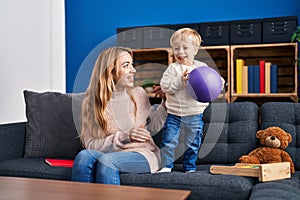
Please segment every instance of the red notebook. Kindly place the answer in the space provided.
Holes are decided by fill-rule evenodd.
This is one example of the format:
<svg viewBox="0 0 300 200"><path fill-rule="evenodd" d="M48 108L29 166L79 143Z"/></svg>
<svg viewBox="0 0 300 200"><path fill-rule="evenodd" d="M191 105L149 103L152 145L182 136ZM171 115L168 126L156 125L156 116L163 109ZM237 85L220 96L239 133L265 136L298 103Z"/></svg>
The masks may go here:
<svg viewBox="0 0 300 200"><path fill-rule="evenodd" d="M68 167L72 168L74 163L74 160L68 159L55 159L47 158L46 157L45 162L51 166L60 167Z"/></svg>

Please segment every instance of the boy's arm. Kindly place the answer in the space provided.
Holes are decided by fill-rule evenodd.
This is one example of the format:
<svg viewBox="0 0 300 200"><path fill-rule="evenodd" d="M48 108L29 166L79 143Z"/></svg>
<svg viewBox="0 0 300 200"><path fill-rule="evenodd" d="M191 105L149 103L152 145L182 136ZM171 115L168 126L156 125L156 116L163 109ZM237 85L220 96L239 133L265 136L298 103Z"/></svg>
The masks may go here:
<svg viewBox="0 0 300 200"><path fill-rule="evenodd" d="M166 70L164 73L162 78L160 82L161 87L162 91L169 94L173 94L177 91L181 89L182 89L183 85L182 80L182 74L181 74L176 70L176 66L170 65Z"/></svg>

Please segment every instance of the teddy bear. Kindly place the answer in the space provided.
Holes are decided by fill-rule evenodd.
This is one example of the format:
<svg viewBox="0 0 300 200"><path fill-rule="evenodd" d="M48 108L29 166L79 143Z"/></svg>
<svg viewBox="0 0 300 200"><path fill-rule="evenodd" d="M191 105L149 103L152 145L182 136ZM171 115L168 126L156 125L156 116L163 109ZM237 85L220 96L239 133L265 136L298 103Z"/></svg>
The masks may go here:
<svg viewBox="0 0 300 200"><path fill-rule="evenodd" d="M256 136L259 140L262 146L262 147L257 148L252 151L247 155L244 155L239 158L239 163L259 164L263 164L281 162L290 162L290 167L291 173L294 173L294 165L293 161L290 156L285 150L288 146L291 141L292 143L292 137L290 133L288 133L279 127L272 126L264 130L259 130L256 134Z"/></svg>

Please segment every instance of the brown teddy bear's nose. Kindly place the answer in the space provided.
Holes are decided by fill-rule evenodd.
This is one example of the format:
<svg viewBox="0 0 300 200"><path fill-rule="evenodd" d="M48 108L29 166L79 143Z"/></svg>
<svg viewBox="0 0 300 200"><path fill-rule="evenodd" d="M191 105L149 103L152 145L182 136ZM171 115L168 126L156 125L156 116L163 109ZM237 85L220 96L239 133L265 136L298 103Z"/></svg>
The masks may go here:
<svg viewBox="0 0 300 200"><path fill-rule="evenodd" d="M276 139L275 136L273 136L269 139L274 140Z"/></svg>

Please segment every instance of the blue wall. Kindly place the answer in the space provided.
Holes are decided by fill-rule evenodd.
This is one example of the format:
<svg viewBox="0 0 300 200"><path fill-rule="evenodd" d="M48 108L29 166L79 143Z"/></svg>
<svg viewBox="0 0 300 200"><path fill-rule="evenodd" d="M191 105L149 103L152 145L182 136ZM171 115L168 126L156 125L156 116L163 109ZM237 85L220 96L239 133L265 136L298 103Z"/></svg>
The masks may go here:
<svg viewBox="0 0 300 200"><path fill-rule="evenodd" d="M115 40L116 28L120 27L141 26L167 24L177 24L222 21L277 17L284 16L300 16L300 0L254 0L250 1L232 0L210 0L206 1L200 0L187 0L183 1L175 0L153 0L149 1L135 0L128 1L120 0L65 0L66 8L66 77L67 82L66 84L67 92L79 92L84 91L89 81L89 76L91 72L93 62L99 50L105 46L113 45ZM84 78L76 78L77 74L80 69L85 73ZM80 84L73 88L74 83L80 79ZM88 66L82 68L83 63ZM91 51L97 49L97 51L90 53ZM101 43L105 41L106 44Z"/></svg>

